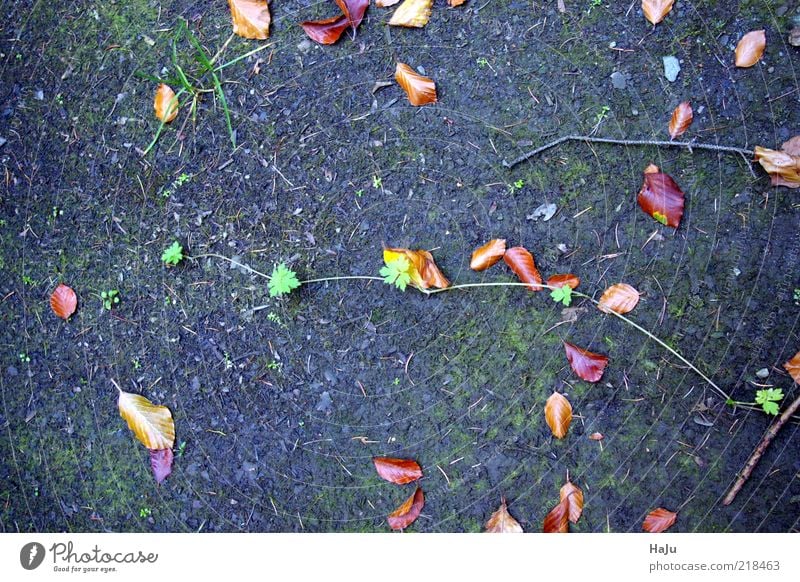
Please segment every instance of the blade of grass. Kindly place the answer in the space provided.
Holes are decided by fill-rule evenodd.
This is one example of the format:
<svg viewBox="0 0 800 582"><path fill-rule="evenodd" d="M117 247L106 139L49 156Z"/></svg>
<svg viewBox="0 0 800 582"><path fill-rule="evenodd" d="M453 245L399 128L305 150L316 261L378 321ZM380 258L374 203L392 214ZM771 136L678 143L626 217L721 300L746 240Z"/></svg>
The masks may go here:
<svg viewBox="0 0 800 582"><path fill-rule="evenodd" d="M256 53L269 47L273 46L274 43L269 43L257 48L250 51L216 67L212 70L215 72L218 72L225 68L237 63L242 60Z"/></svg>
<svg viewBox="0 0 800 582"><path fill-rule="evenodd" d="M236 148L236 139L232 127L229 109L221 84L217 75L212 70L211 74L224 112L228 133L234 149Z"/></svg>

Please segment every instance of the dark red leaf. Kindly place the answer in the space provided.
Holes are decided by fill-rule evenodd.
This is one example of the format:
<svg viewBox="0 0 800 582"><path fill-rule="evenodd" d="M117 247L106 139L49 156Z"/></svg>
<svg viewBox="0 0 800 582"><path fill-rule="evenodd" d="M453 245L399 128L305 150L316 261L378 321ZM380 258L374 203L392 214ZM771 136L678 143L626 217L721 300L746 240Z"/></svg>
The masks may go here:
<svg viewBox="0 0 800 582"><path fill-rule="evenodd" d="M416 461L409 459L404 459L381 457L374 457L373 462L377 472L383 479L396 484L405 484L416 480L422 478L422 469Z"/></svg>
<svg viewBox="0 0 800 582"><path fill-rule="evenodd" d="M348 19L351 28L355 31L362 21L366 10L369 5L369 0L335 0L337 4Z"/></svg>
<svg viewBox="0 0 800 582"><path fill-rule="evenodd" d="M172 465L174 457L172 449L166 448L168 449L150 449L150 464L156 480L159 484L171 474L172 470Z"/></svg>
<svg viewBox="0 0 800 582"><path fill-rule="evenodd" d="M668 510L661 508L657 508L649 513L646 517L642 526L644 531L650 533L660 533L671 527L675 522L677 518L677 514Z"/></svg>
<svg viewBox="0 0 800 582"><path fill-rule="evenodd" d="M605 368L608 363L608 357L582 349L568 342L563 342L565 349L567 358L574 372L582 379L588 382L598 382L602 377Z"/></svg>
<svg viewBox="0 0 800 582"><path fill-rule="evenodd" d="M572 289L576 289L580 282L580 279L576 276L572 274L557 274L548 278L547 285L554 287L561 287L565 285L569 286Z"/></svg>
<svg viewBox="0 0 800 582"><path fill-rule="evenodd" d="M677 229L683 216L685 195L673 179L668 175L659 171L656 166L651 165L645 170L643 184L638 195L637 200L642 210L659 222Z"/></svg>
<svg viewBox="0 0 800 582"><path fill-rule="evenodd" d="M309 37L316 42L326 45L333 44L338 41L345 29L346 30L350 23L348 19L345 15L342 15L318 21L308 21L301 23L301 26Z"/></svg>
<svg viewBox="0 0 800 582"><path fill-rule="evenodd" d="M568 533L569 525L568 517L569 515L569 498L565 498L549 512L544 519L543 528L543 533Z"/></svg>
<svg viewBox="0 0 800 582"><path fill-rule="evenodd" d="M57 316L66 320L75 312L77 305L77 297L74 291L66 285L60 284L54 291L50 298L50 304L52 309Z"/></svg>
<svg viewBox="0 0 800 582"><path fill-rule="evenodd" d="M532 291L541 291L542 278L535 264L534 258L528 250L523 247L519 246L507 249L503 257L506 263L523 283L528 283L527 288Z"/></svg>
<svg viewBox="0 0 800 582"><path fill-rule="evenodd" d="M388 516L387 520L390 527L394 530L401 530L406 528L418 518L424 505L424 495L422 489L418 487L414 493L404 503Z"/></svg>

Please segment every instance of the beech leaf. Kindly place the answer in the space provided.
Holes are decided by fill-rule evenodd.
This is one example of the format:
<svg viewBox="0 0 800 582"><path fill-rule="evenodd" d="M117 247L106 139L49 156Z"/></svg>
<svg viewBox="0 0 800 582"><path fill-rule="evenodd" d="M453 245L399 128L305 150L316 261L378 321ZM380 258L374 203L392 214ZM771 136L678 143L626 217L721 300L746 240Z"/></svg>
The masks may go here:
<svg viewBox="0 0 800 582"><path fill-rule="evenodd" d="M165 449L150 449L150 465L156 480L159 483L163 482L166 477L170 475L172 471L172 466L174 457L172 449L169 448Z"/></svg>
<svg viewBox="0 0 800 582"><path fill-rule="evenodd" d="M167 85L163 83L158 85L154 100L154 108L156 117L165 124L169 123L174 120L178 112L178 101L175 92Z"/></svg>
<svg viewBox="0 0 800 582"><path fill-rule="evenodd" d="M573 274L557 274L548 278L547 285L553 287L561 287L565 285L569 286L573 291L580 284L580 278Z"/></svg>
<svg viewBox="0 0 800 582"><path fill-rule="evenodd" d="M247 39L264 40L268 38L271 19L269 8L266 0L228 0L232 19L233 31L236 35Z"/></svg>
<svg viewBox="0 0 800 582"><path fill-rule="evenodd" d="M528 284L527 288L532 291L541 291L542 278L536 266L532 254L523 247L520 246L507 249L503 258L506 263L523 283Z"/></svg>
<svg viewBox="0 0 800 582"><path fill-rule="evenodd" d="M396 81L403 89L406 93L410 104L414 106L421 106L437 102L437 97L435 83L432 79L419 74L406 64L398 62L396 66L395 77Z"/></svg>
<svg viewBox="0 0 800 582"><path fill-rule="evenodd" d="M562 502L566 500L568 501L568 518L571 523L576 524L581 516L584 505L584 498L582 490L567 479L567 482L560 488L560 499Z"/></svg>
<svg viewBox="0 0 800 582"><path fill-rule="evenodd" d="M598 308L605 313L615 312L619 314L624 314L629 312L634 309L639 300L640 296L637 290L628 284L622 283L618 283L607 288L598 302Z"/></svg>
<svg viewBox="0 0 800 582"><path fill-rule="evenodd" d="M669 133L672 140L684 133L692 123L693 119L693 112L691 105L687 100L679 104L674 110L669 123Z"/></svg>
<svg viewBox="0 0 800 582"><path fill-rule="evenodd" d="M608 358L603 355L594 353L567 342L563 342L565 349L567 358L574 372L582 379L588 382L598 382L602 377L604 370L608 363Z"/></svg>
<svg viewBox="0 0 800 582"><path fill-rule="evenodd" d="M143 396L119 390L118 405L120 414L139 441L146 447L150 449L171 449L174 443L175 433L174 424L170 410L166 406L156 405Z"/></svg>
<svg viewBox="0 0 800 582"><path fill-rule="evenodd" d="M59 284L50 297L50 305L54 313L59 317L66 320L75 312L77 305L77 297L74 291L68 286L64 284Z"/></svg>
<svg viewBox="0 0 800 582"><path fill-rule="evenodd" d="M675 0L642 0L642 8L644 15L648 21L655 25L662 21L671 10Z"/></svg>
<svg viewBox="0 0 800 582"><path fill-rule="evenodd" d="M420 479L423 475L422 470L418 463L414 460L385 457L374 457L373 461L375 468L380 477L390 482L402 485Z"/></svg>
<svg viewBox="0 0 800 582"><path fill-rule="evenodd" d="M657 508L650 512L646 517L642 526L644 531L650 533L659 533L664 531L671 527L676 522L677 514L663 508Z"/></svg>
<svg viewBox="0 0 800 582"><path fill-rule="evenodd" d="M684 200L685 196L675 181L668 175L659 171L658 167L651 164L645 171L643 183L637 198L638 203L642 210L661 223L678 229L684 210Z"/></svg>
<svg viewBox="0 0 800 582"><path fill-rule="evenodd" d="M776 186L784 186L790 188L800 188L800 136L796 136L782 144L780 152L759 146L755 146L755 159L771 177L771 185Z"/></svg>
<svg viewBox="0 0 800 582"><path fill-rule="evenodd" d="M350 25L353 31L355 31L362 21L366 10L368 8L370 0L335 0L336 4L339 6L343 13L348 19Z"/></svg>
<svg viewBox="0 0 800 582"><path fill-rule="evenodd" d="M345 15L341 15L317 21L304 21L300 25L310 39L320 44L327 45L333 44L338 41L342 34L350 25L349 19Z"/></svg>
<svg viewBox="0 0 800 582"><path fill-rule="evenodd" d="M472 255L470 265L471 270L482 271L492 266L502 258L506 250L506 239L493 239L475 250Z"/></svg>
<svg viewBox="0 0 800 582"><path fill-rule="evenodd" d="M735 66L742 68L753 67L761 58L765 49L766 43L765 30L757 30L746 33L740 40L735 50Z"/></svg>
<svg viewBox="0 0 800 582"><path fill-rule="evenodd" d="M397 248L385 247L383 251L383 256L384 262L387 266L391 264L400 257L405 257L408 261L409 265L408 274L413 285L422 290L432 287L443 288L449 287L450 283L444 276L436 265L432 256L428 251L422 250L411 250L403 248Z"/></svg>
<svg viewBox="0 0 800 582"><path fill-rule="evenodd" d="M569 529L569 503L568 499L562 499L545 517L543 523L543 533L568 533Z"/></svg>
<svg viewBox="0 0 800 582"><path fill-rule="evenodd" d="M389 25L420 28L425 26L429 20L433 3L433 0L405 0L396 10L389 21Z"/></svg>
<svg viewBox="0 0 800 582"><path fill-rule="evenodd" d="M498 510L493 513L487 521L485 525L485 533L523 533L523 529L516 519L508 512L505 498L501 498L501 504Z"/></svg>
<svg viewBox="0 0 800 582"><path fill-rule="evenodd" d="M451 8L453 7L457 7L462 5L467 1L465 0L448 0L448 4Z"/></svg>
<svg viewBox="0 0 800 582"><path fill-rule="evenodd" d="M792 378L794 382L800 384L800 351L791 359L782 365Z"/></svg>
<svg viewBox="0 0 800 582"><path fill-rule="evenodd" d="M572 408L567 398L557 392L553 392L546 402L544 410L545 414L545 419L553 434L556 438L561 439L565 437L568 431L572 418Z"/></svg>
<svg viewBox="0 0 800 582"><path fill-rule="evenodd" d="M387 517L387 521L390 527L394 530L401 530L406 528L418 518L424 505L424 495L422 489L418 487L414 492L406 501Z"/></svg>

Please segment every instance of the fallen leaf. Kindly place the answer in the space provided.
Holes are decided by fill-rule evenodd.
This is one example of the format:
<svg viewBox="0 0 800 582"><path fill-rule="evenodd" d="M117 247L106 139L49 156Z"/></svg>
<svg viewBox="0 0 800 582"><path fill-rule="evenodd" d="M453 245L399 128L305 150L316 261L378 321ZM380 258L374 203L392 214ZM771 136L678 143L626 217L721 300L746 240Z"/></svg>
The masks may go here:
<svg viewBox="0 0 800 582"><path fill-rule="evenodd" d="M571 523L576 524L581 516L584 505L584 498L582 490L571 482L572 481L567 480L560 490L560 501L568 501L568 518Z"/></svg>
<svg viewBox="0 0 800 582"><path fill-rule="evenodd" d="M576 289L580 282L580 279L576 276L572 274L557 274L548 278L546 285L553 287L561 287L565 285L569 286L572 289Z"/></svg>
<svg viewBox="0 0 800 582"><path fill-rule="evenodd" d="M591 440L596 441L600 441L604 439L604 435L603 434L598 432L593 432L595 433L592 433L587 437Z"/></svg>
<svg viewBox="0 0 800 582"><path fill-rule="evenodd" d="M416 491L400 506L388 516L387 521L390 527L394 530L401 530L406 528L418 518L424 505L424 495L422 489L417 487Z"/></svg>
<svg viewBox="0 0 800 582"><path fill-rule="evenodd" d="M506 250L506 239L493 239L488 242L474 251L471 258L470 269L477 271L482 271L492 266L502 258Z"/></svg>
<svg viewBox="0 0 800 582"><path fill-rule="evenodd" d="M370 0L334 0L347 18L353 31L355 31L362 21Z"/></svg>
<svg viewBox="0 0 800 582"><path fill-rule="evenodd" d="M765 49L766 43L765 30L757 30L746 33L740 40L735 50L735 66L742 68L747 68L752 66L758 62L761 58Z"/></svg>
<svg viewBox="0 0 800 582"><path fill-rule="evenodd" d="M269 8L266 0L228 0L233 24L233 32L237 35L247 39L264 40L268 38L271 19Z"/></svg>
<svg viewBox="0 0 800 582"><path fill-rule="evenodd" d="M568 518L569 512L569 500L563 499L545 516L543 523L543 533L568 533L569 529L569 522Z"/></svg>
<svg viewBox="0 0 800 582"><path fill-rule="evenodd" d="M77 297L74 291L68 286L63 284L59 284L50 297L50 305L54 313L59 317L66 320L75 312L77 305Z"/></svg>
<svg viewBox="0 0 800 582"><path fill-rule="evenodd" d="M178 103L175 92L167 85L163 83L159 85L155 94L154 103L155 114L157 118L166 124L174 120L178 112Z"/></svg>
<svg viewBox="0 0 800 582"><path fill-rule="evenodd" d="M403 459L384 457L375 457L373 460L374 465L380 477L390 482L397 484L405 484L422 478L422 469L416 461L409 459Z"/></svg>
<svg viewBox="0 0 800 582"><path fill-rule="evenodd" d="M534 258L528 250L523 247L519 246L507 249L503 257L506 263L523 283L528 283L527 288L532 291L541 291L542 278L535 264Z"/></svg>
<svg viewBox="0 0 800 582"><path fill-rule="evenodd" d="M585 350L567 342L563 342L565 349L567 358L574 372L582 379L588 382L598 382L602 377L604 370L608 363L608 357Z"/></svg>
<svg viewBox="0 0 800 582"><path fill-rule="evenodd" d="M622 283L618 283L607 288L598 302L598 308L605 313L615 312L619 314L624 314L629 312L634 309L639 300L640 296L637 290L628 284Z"/></svg>
<svg viewBox="0 0 800 582"><path fill-rule="evenodd" d="M642 8L644 15L648 21L655 25L662 21L671 10L675 0L642 0Z"/></svg>
<svg viewBox="0 0 800 582"><path fill-rule="evenodd" d="M566 435L572 420L572 408L570 403L564 396L557 392L553 392L547 401L544 409L546 421L552 432L553 436L559 439L563 439Z"/></svg>
<svg viewBox="0 0 800 582"><path fill-rule="evenodd" d="M791 359L782 365L796 383L800 384L800 351Z"/></svg>
<svg viewBox="0 0 800 582"><path fill-rule="evenodd" d="M381 8L394 6L396 4L401 0L376 0L376 6Z"/></svg>
<svg viewBox="0 0 800 582"><path fill-rule="evenodd" d="M166 406L155 405L143 396L119 390L118 406L120 414L139 441L146 447L150 449L171 449L174 443L175 431L171 412Z"/></svg>
<svg viewBox="0 0 800 582"><path fill-rule="evenodd" d="M662 508L657 508L650 512L645 519L642 526L644 531L650 533L660 533L671 527L676 522L677 514Z"/></svg>
<svg viewBox="0 0 800 582"><path fill-rule="evenodd" d="M644 180L637 198L639 206L648 214L660 223L678 229L684 210L684 194L680 188L670 176L659 171L657 167L651 164L644 173Z"/></svg>
<svg viewBox="0 0 800 582"><path fill-rule="evenodd" d="M467 1L465 0L448 0L448 5L451 7L457 7L462 5Z"/></svg>
<svg viewBox="0 0 800 582"><path fill-rule="evenodd" d="M487 521L485 525L485 533L523 533L523 530L519 523L508 512L505 498L501 498L501 504L498 510L493 513Z"/></svg>
<svg viewBox="0 0 800 582"><path fill-rule="evenodd" d="M396 67L395 76L396 81L403 89L406 93L409 101L413 106L420 106L435 103L437 99L435 83L432 79L419 74L406 64L398 62Z"/></svg>
<svg viewBox="0 0 800 582"><path fill-rule="evenodd" d="M426 25L430 17L433 0L405 0L396 10L389 21L388 25L420 28Z"/></svg>
<svg viewBox="0 0 800 582"><path fill-rule="evenodd" d="M157 482L160 483L170 475L172 471L172 465L174 457L172 449L169 448L165 449L150 449L150 465Z"/></svg>
<svg viewBox="0 0 800 582"><path fill-rule="evenodd" d="M320 44L327 45L333 44L338 41L344 31L350 24L346 15L341 15L317 21L304 21L300 25L310 39Z"/></svg>
<svg viewBox="0 0 800 582"><path fill-rule="evenodd" d="M780 152L759 146L755 146L755 158L769 175L773 186L785 186L789 188L800 188L800 136L796 136L782 144Z"/></svg>
<svg viewBox="0 0 800 582"><path fill-rule="evenodd" d="M693 119L693 111L689 102L687 101L683 101L677 106L673 112L669 125L669 133L672 140L684 133L692 123Z"/></svg>
<svg viewBox="0 0 800 582"><path fill-rule="evenodd" d="M436 265L432 256L428 251L422 250L412 250L401 248L395 248L385 247L383 253L384 261L387 265L401 256L404 256L410 264L409 273L412 283L420 289L427 289L431 287L442 288L450 287L450 282L446 279Z"/></svg>

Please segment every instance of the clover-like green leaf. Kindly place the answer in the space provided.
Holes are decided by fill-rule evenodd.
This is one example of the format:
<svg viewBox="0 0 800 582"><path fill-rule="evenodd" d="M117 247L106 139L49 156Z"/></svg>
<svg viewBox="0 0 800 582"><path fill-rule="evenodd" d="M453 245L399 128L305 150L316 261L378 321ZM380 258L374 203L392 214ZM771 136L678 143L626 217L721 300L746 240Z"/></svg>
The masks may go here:
<svg viewBox="0 0 800 582"><path fill-rule="evenodd" d="M777 415L779 411L779 407L777 403L781 401L784 396L781 388L776 388L778 389L769 388L762 390L757 390L755 399L756 403L761 405L765 413L772 415Z"/></svg>
<svg viewBox="0 0 800 582"><path fill-rule="evenodd" d="M572 295L572 289L569 285L565 284L552 290L550 294L551 298L556 302L560 302L567 306L571 305Z"/></svg>
<svg viewBox="0 0 800 582"><path fill-rule="evenodd" d="M270 297L275 297L290 293L293 289L298 288L301 284L297 277L295 272L287 267L284 262L275 266L270 277L268 284L269 293Z"/></svg>
<svg viewBox="0 0 800 582"><path fill-rule="evenodd" d="M176 265L184 258L182 246L176 241L174 241L171 246L167 247L162 253L161 260L167 265Z"/></svg>
<svg viewBox="0 0 800 582"><path fill-rule="evenodd" d="M380 273L386 284L394 285L403 292L411 280L411 276L409 272L411 265L409 261L405 257L401 256L396 259L391 261L381 268Z"/></svg>

